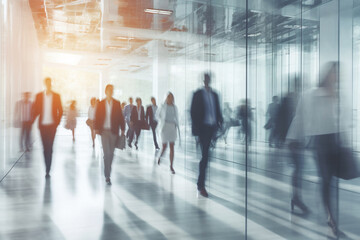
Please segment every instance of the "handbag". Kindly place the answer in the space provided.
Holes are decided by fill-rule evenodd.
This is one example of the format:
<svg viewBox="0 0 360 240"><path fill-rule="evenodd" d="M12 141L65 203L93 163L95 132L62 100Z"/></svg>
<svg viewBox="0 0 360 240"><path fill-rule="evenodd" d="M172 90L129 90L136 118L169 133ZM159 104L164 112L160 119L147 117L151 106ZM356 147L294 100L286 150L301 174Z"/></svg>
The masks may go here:
<svg viewBox="0 0 360 240"><path fill-rule="evenodd" d="M335 160L334 172L334 176L346 180L354 179L355 178L360 177L359 167L358 166L357 160L351 148L341 147L339 147L337 155Z"/></svg>
<svg viewBox="0 0 360 240"><path fill-rule="evenodd" d="M119 136L118 136L117 140L116 145L115 147L121 150L125 149L126 138L125 135L121 135Z"/></svg>

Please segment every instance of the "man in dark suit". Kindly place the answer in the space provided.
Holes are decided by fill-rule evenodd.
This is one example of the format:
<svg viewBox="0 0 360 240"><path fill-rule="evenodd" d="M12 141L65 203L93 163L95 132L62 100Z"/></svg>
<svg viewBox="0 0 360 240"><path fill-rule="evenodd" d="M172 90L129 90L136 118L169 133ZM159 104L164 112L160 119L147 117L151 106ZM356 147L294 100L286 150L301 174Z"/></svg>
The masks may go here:
<svg viewBox="0 0 360 240"><path fill-rule="evenodd" d="M141 98L136 98L136 100L137 106L132 109L130 120L131 121L131 125L133 128L136 136L135 145L137 151L138 149L138 142L141 131L141 130L144 126L145 123L146 125L145 117L145 113L143 105L142 107L142 102ZM132 134L129 139L129 140L130 145L133 140L134 134Z"/></svg>
<svg viewBox="0 0 360 240"><path fill-rule="evenodd" d="M49 173L51 168L52 159L53 145L55 137L57 127L60 123L63 112L63 110L60 95L52 91L52 82L51 78L47 77L44 81L46 90L37 94L33 105L32 112L32 123L39 115L39 128L41 136L43 146L44 150L44 154L46 169L46 178L50 177Z"/></svg>
<svg viewBox="0 0 360 240"><path fill-rule="evenodd" d="M191 106L192 132L194 136L198 136L202 153L202 158L199 165L199 175L197 184L200 194L205 197L209 197L205 187L206 170L208 163L209 150L211 143L212 139L215 137L217 130L221 127L223 120L220 107L218 94L213 91L210 87L211 75L205 72L204 77L204 87L196 91L193 96Z"/></svg>
<svg viewBox="0 0 360 240"><path fill-rule="evenodd" d="M114 89L113 85L108 84L105 89L106 98L101 101L98 105L96 109L94 124L94 128L97 134L101 134L101 138L104 156L104 173L107 185L111 185L110 175L111 173L111 167L114 155L114 152L117 140L119 136L119 130L121 127L121 134L124 135L125 127L125 121L123 116L120 102L116 100L112 97Z"/></svg>
<svg viewBox="0 0 360 240"><path fill-rule="evenodd" d="M151 97L151 99L152 105L150 105L147 107L146 114L146 121L149 125L151 128L153 135L153 139L156 151L160 149L157 142L156 129L158 123L157 122L155 116L157 109L156 101L154 97Z"/></svg>

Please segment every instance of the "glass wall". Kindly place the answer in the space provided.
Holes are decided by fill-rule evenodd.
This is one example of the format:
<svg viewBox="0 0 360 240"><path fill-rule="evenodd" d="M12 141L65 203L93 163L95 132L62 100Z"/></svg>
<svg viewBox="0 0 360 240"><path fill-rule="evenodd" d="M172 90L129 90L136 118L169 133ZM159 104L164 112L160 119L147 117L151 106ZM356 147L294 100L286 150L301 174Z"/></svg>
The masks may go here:
<svg viewBox="0 0 360 240"><path fill-rule="evenodd" d="M16 104L21 98L23 92L31 92L33 95L35 90L41 89L41 61L35 28L28 2L23 0L19 1L0 1L0 20L1 36L0 51L1 55L0 62L1 75L0 90L0 148L0 180L6 174L23 153L20 148L20 129L15 126L16 115L15 108Z"/></svg>
<svg viewBox="0 0 360 240"><path fill-rule="evenodd" d="M324 179L316 155L316 146L311 138L307 138L304 146L301 150L301 168L294 160L294 152L290 151L287 137L287 131L293 119L299 101L310 89L317 89L324 76L324 66L330 61L339 63L339 102L343 103L349 97L349 123L346 135L351 137L349 145L356 156L358 148L358 120L357 113L359 105L358 67L359 37L359 1L345 0L319 1L313 0L271 1L178 1L173 12L182 16L173 24L178 28L185 26L186 32L177 33L176 41L167 41L166 45L157 43L157 51L153 56L158 66L153 69L153 92L160 100L169 89L174 93L177 104L180 110L182 146L178 148L177 162L183 164L186 176L196 181L201 153L191 132L191 124L189 111L192 93L202 86L202 76L204 72L212 72L212 88L220 94L221 105L227 129L219 135L213 150L209 168L207 184L213 194L214 199L220 202L225 201L227 206L239 214L238 226L251 239L261 225L277 235L278 239L325 239L330 234L327 228L328 212L322 195ZM354 235L360 234L351 222L357 222L356 203L360 198L358 188L359 180L339 180L334 177L331 186L333 190L330 198L335 220L339 227ZM270 117L269 106L274 96L278 97L279 118L276 123L279 129L266 129ZM306 216L298 214L295 203L295 213L291 215L291 202L300 191L302 201L312 212ZM168 45L177 47L177 51L169 51ZM342 115L336 113L338 119L342 122ZM246 115L242 116L241 109L245 109ZM293 182L299 180L301 188Z"/></svg>

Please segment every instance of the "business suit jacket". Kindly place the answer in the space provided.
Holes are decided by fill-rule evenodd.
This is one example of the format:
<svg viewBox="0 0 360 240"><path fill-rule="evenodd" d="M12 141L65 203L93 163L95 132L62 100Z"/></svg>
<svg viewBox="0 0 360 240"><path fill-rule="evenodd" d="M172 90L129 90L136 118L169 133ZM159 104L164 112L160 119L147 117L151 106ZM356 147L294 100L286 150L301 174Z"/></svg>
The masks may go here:
<svg viewBox="0 0 360 240"><path fill-rule="evenodd" d="M119 133L119 132L120 127L123 132L125 129L125 122L124 117L122 111L120 102L114 99L113 100L111 114L111 120L110 118L111 124L111 132L116 135L120 134ZM98 105L96 108L94 123L94 129L100 132L100 135L102 131L103 131L106 113L106 99L103 99Z"/></svg>
<svg viewBox="0 0 360 240"><path fill-rule="evenodd" d="M60 95L54 92L52 92L53 96L52 101L52 114L54 123L57 127L60 124L61 118L63 114L63 110ZM39 114L39 120L39 127L41 126L43 117L43 112L44 92L39 92L36 96L32 109L32 121L33 123Z"/></svg>
<svg viewBox="0 0 360 240"><path fill-rule="evenodd" d="M155 113L153 111L152 105L150 105L147 107L146 114L145 118L147 123L151 126L156 126L157 122L154 117L155 117Z"/></svg>
<svg viewBox="0 0 360 240"><path fill-rule="evenodd" d="M194 136L199 136L200 132L200 130L205 124L204 125L205 111L205 104L203 92L203 88L198 90L194 93L192 100L190 114L191 112L192 126L192 132ZM223 121L223 117L222 116L220 107L218 94L213 91L211 91L214 97L215 104L216 124L217 127L220 127Z"/></svg>
<svg viewBox="0 0 360 240"><path fill-rule="evenodd" d="M140 120L138 120L138 113L137 106L134 106L132 110L130 119L132 123L133 123L135 127L142 127L142 124L146 123L145 122L145 113L144 108L145 107L141 106L141 113Z"/></svg>

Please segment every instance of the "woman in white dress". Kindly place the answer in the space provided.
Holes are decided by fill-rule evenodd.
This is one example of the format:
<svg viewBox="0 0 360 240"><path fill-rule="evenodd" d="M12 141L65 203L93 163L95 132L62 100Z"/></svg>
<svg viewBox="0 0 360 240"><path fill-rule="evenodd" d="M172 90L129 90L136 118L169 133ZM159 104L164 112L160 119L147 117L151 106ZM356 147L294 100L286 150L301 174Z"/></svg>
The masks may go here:
<svg viewBox="0 0 360 240"><path fill-rule="evenodd" d="M164 104L157 110L156 115L159 123L157 127L160 133L162 142L162 150L158 160L158 165L160 165L160 161L167 147L168 142L170 146L170 171L175 174L173 167L174 153L174 148L175 142L177 138L177 131L179 126L178 115L178 110L174 102L174 96L170 91L167 96Z"/></svg>
<svg viewBox="0 0 360 240"><path fill-rule="evenodd" d="M88 118L86 122L86 123L89 127L91 131L91 135L93 144L93 149L95 146L95 138L96 136L95 131L93 125L94 120L95 116L96 102L96 98L91 98L90 103L91 104L88 110Z"/></svg>
<svg viewBox="0 0 360 240"><path fill-rule="evenodd" d="M76 123L77 125L76 119L78 115L76 107L76 101L72 100L70 105L69 108L67 115L66 128L72 131L73 141L75 141L75 133Z"/></svg>

